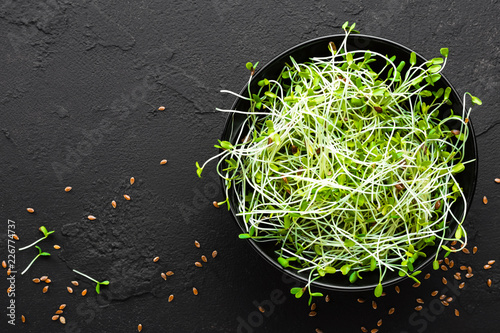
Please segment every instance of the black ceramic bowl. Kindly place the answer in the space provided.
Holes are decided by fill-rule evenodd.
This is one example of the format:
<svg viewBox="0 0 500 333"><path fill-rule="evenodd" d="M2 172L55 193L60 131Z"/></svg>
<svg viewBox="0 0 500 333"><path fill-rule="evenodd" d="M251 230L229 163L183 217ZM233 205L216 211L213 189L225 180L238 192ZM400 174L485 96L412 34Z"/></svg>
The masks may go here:
<svg viewBox="0 0 500 333"><path fill-rule="evenodd" d="M270 79L278 77L286 63L292 57L299 63L308 61L313 57L319 57L331 55L327 44L332 41L339 46L344 39L344 35L332 35L311 40L295 46L279 55L257 72L250 83L251 91L258 91L257 82L265 78ZM399 60L409 60L412 50L397 43L381 38L364 35L351 35L347 42L348 50L367 50L374 51L391 56L395 56ZM379 281L379 274L377 270L373 272L364 272L363 279L350 284L348 277L340 274L328 274L311 285L333 290L352 291L358 291L375 288ZM476 160L466 165L465 171L459 174L457 178L465 194L467 205L470 206L475 189L477 174L477 150L474 132L471 122L469 122L470 134L465 144L466 148L465 160ZM306 274L299 274L291 269L284 269L277 261L275 242L257 242L249 240L250 244L264 259L277 268L305 283L309 280ZM441 117L449 116L451 108L456 113L463 110L461 99L449 81L443 76L435 85L435 89L451 87L452 91L449 98L453 104L447 109L440 108ZM235 144L235 137L230 133L237 133L246 115L241 114L231 114L227 119L222 139ZM437 247L426 248L427 258L421 258L414 264L415 270L420 270L431 262ZM237 215L234 192L229 192L229 198L232 214L240 228L246 233L245 222ZM401 277L396 273L387 272L383 282L384 287L395 283L407 277ZM232 105L232 110L249 110L249 102L239 98ZM457 201L454 205L452 211L459 220L463 217L463 202ZM456 222L449 227L449 234L453 235L457 227ZM422 63L426 61L423 57L417 54L417 62ZM248 96L246 85L240 95Z"/></svg>

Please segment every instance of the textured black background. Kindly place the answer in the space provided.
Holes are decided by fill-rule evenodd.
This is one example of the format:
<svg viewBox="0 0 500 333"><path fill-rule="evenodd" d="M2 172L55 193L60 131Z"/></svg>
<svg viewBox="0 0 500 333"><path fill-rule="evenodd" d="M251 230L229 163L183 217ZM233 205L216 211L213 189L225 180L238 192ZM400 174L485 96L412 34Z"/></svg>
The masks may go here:
<svg viewBox="0 0 500 333"><path fill-rule="evenodd" d="M305 5L298 2L223 0L187 1L87 1L51 0L18 2L9 0L0 2L0 260L7 259L7 219L15 220L19 248L41 236L37 229L42 224L57 232L40 245L53 256L39 259L25 276L16 275L16 326L7 325L6 309L9 299L4 291L0 293L0 332L135 332L141 322L145 332L314 332L317 327L327 332L359 332L362 325L372 329L380 318L384 320L379 332L494 332L500 322L499 267L484 272L480 269L487 260L497 257L499 189L492 179L499 176L498 134L499 46L499 1L315 1ZM416 290L410 281L401 284L401 295L389 287L387 296L378 300L378 310L371 309L371 293L357 294L330 293L331 303L318 300L318 315L311 319L305 299L297 300L287 292L294 284L256 255L249 245L237 238L238 230L226 209L215 209L210 203L223 197L212 165L205 170L204 179L197 179L194 164L215 154L214 144L221 133L226 115L214 112L215 107L230 107L233 98L219 93L219 89L240 90L249 75L243 64L250 60L265 63L288 47L315 37L339 32L344 21L356 22L363 33L384 37L406 45L429 58L439 55L439 47L450 47L450 57L445 73L460 92L470 91L485 102L472 115L480 153L478 188L466 222L471 244L480 247L477 255L454 254L455 264L472 264L476 274L459 293L441 283L442 272L436 272ZM98 298L88 282L78 278L81 283L74 294L67 294L66 287L75 278L73 267L99 279L109 279L111 283ZM434 289L456 298L448 308L440 307L429 295ZM36 253L34 249L16 253L16 269L21 271ZM66 326L49 319L61 303L66 303ZM48 274L53 281L47 294L30 279ZM425 299L424 313L413 312L417 296ZM202 254L209 256L209 262L199 269L194 266ZM176 273L165 282L160 276L160 272L170 270ZM0 290L7 290L7 279L0 279ZM262 316L256 309L260 303L268 310ZM215 248L220 254L214 261L209 255ZM91 213L98 218L93 223L85 218ZM484 194L489 198L488 206L480 203ZM195 285L200 293L196 298L190 290ZM116 199L119 205L114 211L109 202ZM487 277L493 280L492 289L485 286ZM127 183L130 176L137 178L133 187ZM133 198L129 203L122 199L125 192ZM84 287L90 290L85 298L79 294ZM364 296L368 301L361 305L355 300ZM396 307L395 315L386 315L390 307ZM26 207L34 207L36 214L26 213ZM452 314L455 308L461 310L459 319ZM194 247L195 238L202 244L201 250ZM52 244L61 244L63 250L53 250ZM21 324L20 315L24 313L28 322ZM166 166L158 163L164 158L170 160ZM166 301L171 293L176 296L173 302ZM454 270L444 274L451 281ZM70 193L63 192L66 186L74 187ZM151 262L154 256L162 257L158 263ZM159 105L165 105L166 111L156 111Z"/></svg>

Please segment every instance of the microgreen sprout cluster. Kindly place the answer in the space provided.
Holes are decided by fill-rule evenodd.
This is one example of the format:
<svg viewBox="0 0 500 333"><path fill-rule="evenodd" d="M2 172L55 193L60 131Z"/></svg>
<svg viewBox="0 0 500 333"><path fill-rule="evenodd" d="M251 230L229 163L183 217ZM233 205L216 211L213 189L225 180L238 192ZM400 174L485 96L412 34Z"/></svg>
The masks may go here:
<svg viewBox="0 0 500 333"><path fill-rule="evenodd" d="M329 44L330 55L298 64L292 57L277 78L267 78L258 82L259 91L248 91L250 98L229 92L250 102L250 110L217 110L247 115L243 125L233 131L234 142L222 141L216 147L222 151L200 166L196 163L199 177L210 160L219 158L218 173L225 181L227 199L231 190L235 193L234 208L245 222L247 230L240 238L275 242L278 261L282 266L309 275L309 283L303 288L292 288L291 293L300 298L307 288L311 297L322 295L310 291L311 282L330 274L343 274L352 284L371 271L379 271L379 283L374 292L377 297L383 293L382 282L388 270L418 281L413 265L418 258L425 257L424 248L431 246L436 247L435 262L441 246L449 254L452 250L442 243L456 239L459 244L457 251L466 245L467 235L462 225L467 203L456 177L471 161L464 160L465 142L469 134L467 123L471 109L465 109L465 97L470 95L474 104L482 104L479 99L469 94L464 95L464 109L444 116L439 113L449 108L451 88L434 88L447 61L448 49L441 49L441 56L419 64L415 52L407 59L399 59L372 51L348 50L347 39L355 26L343 25L346 35L341 45ZM455 215L451 208L457 200L463 201L463 214ZM450 219L459 225L454 237L447 237ZM252 78L256 65L247 64Z"/></svg>
<svg viewBox="0 0 500 333"><path fill-rule="evenodd" d="M55 232L56 231L48 231L45 226L42 226L38 229L43 233L44 237L41 238L29 245L19 249L19 251L21 251L29 248L35 245L39 242L45 239L51 234Z"/></svg>
<svg viewBox="0 0 500 333"><path fill-rule="evenodd" d="M21 274L22 275L24 275L29 269L32 265L38 258L38 257L43 256L50 256L51 254L47 252L43 252L40 247L35 245L35 246L38 250L38 254L30 263L26 268Z"/></svg>
<svg viewBox="0 0 500 333"><path fill-rule="evenodd" d="M110 282L106 280L107 281L104 281L100 282L85 274L74 269L73 268L73 272L74 272L80 275L85 277L90 280L96 283L96 287L95 289L98 295L99 293L100 295L100 289L101 285L109 285Z"/></svg>

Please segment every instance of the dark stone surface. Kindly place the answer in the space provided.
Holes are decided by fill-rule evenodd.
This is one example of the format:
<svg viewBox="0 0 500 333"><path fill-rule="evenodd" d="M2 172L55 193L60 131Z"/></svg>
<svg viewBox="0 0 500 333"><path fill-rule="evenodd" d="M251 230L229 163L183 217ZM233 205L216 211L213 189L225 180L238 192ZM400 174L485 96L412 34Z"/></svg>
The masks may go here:
<svg viewBox="0 0 500 333"><path fill-rule="evenodd" d="M499 145L499 45L499 1L470 2L418 1L315 1L308 5L270 1L215 0L174 2L160 1L86 1L52 0L18 2L10 0L0 2L0 226L0 260L7 259L7 219L16 221L17 249L40 237L38 226L44 225L57 232L39 245L53 256L39 259L25 276L16 275L16 327L7 324L8 295L0 295L0 332L135 332L141 322L145 332L314 332L317 327L327 332L359 332L360 325L372 329L382 317L380 332L487 332L498 328L500 269L480 270L487 260L497 259L499 187L492 180L498 176L499 155L494 152ZM398 296L391 287L387 296L377 300L378 310L371 309L371 293L354 294L330 293L330 304L318 299L318 315L311 319L305 299L296 300L287 292L294 284L256 255L246 243L237 238L238 229L225 209L215 210L210 202L223 196L212 165L201 180L196 177L194 162L204 160L215 153L213 146L222 131L225 115L214 112L215 107L230 107L233 98L219 93L220 88L239 91L247 79L246 61L266 62L291 46L315 37L339 32L344 21L355 21L362 32L398 41L429 58L439 54L439 47L450 47L450 57L445 73L461 93L468 91L482 98L484 105L475 109L472 117L479 145L480 167L476 196L466 222L471 244L479 247L477 255L454 254L455 264L473 265L475 275L462 290L455 289L451 271L444 273L450 282L446 287L441 282L442 272L432 272L432 277L415 290L409 280L400 285L402 291ZM70 272L74 268L111 283L97 298L92 284ZM449 308L439 307L430 296L432 289L455 297ZM20 273L37 252L32 249L16 253L16 268ZM53 281L47 294L30 279L48 274ZM65 303L66 326L49 320L60 304ZM423 313L414 313L417 296L426 300ZM66 288L75 278L81 281L74 294L67 294ZM203 253L210 259L201 269L193 266ZM176 273L165 282L160 276L160 272L170 270ZM256 307L260 302L267 310L262 316ZM7 290L7 280L0 279L1 290ZM488 195L489 205L481 204L482 195ZM109 203L115 198L119 206L114 210ZM215 260L209 254L215 249L220 253ZM137 178L134 186L127 183L130 176ZM390 307L396 307L395 315L386 315ZM356 303L358 296L368 300L365 304ZM198 287L199 296L192 295L192 286ZM459 319L452 314L455 308L461 310ZM492 289L486 286L487 277L493 280ZM198 249L193 246L195 238L203 245ZM84 288L90 289L86 297L79 295ZM35 214L26 213L26 207L34 207ZM28 322L21 324L20 315L24 313ZM92 222L86 218L90 213L98 218ZM56 252L51 245L59 244L63 248ZM175 294L174 302L168 303L169 294ZM170 160L165 166L158 163L164 158ZM74 187L70 193L63 192L66 186ZM155 110L165 104L166 111ZM122 199L128 193L133 200Z"/></svg>

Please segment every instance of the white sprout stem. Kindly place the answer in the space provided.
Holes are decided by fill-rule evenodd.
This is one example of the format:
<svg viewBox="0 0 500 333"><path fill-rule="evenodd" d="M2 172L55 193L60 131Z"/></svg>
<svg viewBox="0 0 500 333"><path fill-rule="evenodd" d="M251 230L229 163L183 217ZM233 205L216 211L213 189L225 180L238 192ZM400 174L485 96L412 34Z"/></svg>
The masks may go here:
<svg viewBox="0 0 500 333"><path fill-rule="evenodd" d="M47 238L45 237L43 237L41 238L29 245L19 249L19 251L22 251L31 247L35 245L39 242Z"/></svg>
<svg viewBox="0 0 500 333"><path fill-rule="evenodd" d="M21 274L22 275L24 275L36 260L40 255L39 253L30 263L26 268Z"/></svg>
<svg viewBox="0 0 500 333"><path fill-rule="evenodd" d="M74 269L73 268L73 272L74 272L85 277L90 280L98 284L100 284L100 282L94 279L89 276Z"/></svg>

